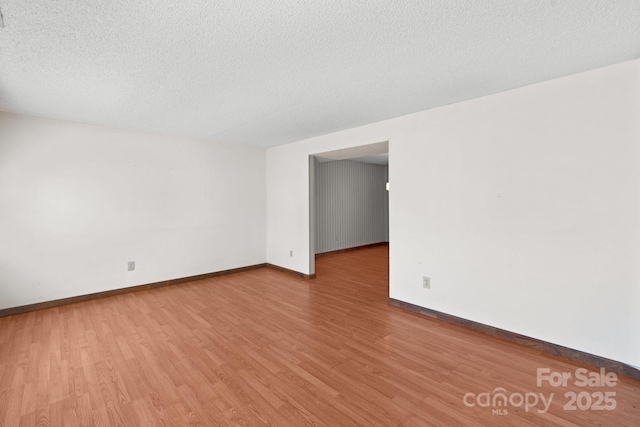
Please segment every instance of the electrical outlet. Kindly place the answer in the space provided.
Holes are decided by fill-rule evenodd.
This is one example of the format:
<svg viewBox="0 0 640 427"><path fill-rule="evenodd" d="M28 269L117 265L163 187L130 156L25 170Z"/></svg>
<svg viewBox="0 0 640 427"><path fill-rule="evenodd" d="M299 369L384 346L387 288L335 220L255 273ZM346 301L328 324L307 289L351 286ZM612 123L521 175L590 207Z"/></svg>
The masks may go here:
<svg viewBox="0 0 640 427"><path fill-rule="evenodd" d="M135 269L135 261L129 261L127 264L127 270L130 271L134 271Z"/></svg>
<svg viewBox="0 0 640 427"><path fill-rule="evenodd" d="M290 250L290 257L293 257L293 250Z"/></svg>
<svg viewBox="0 0 640 427"><path fill-rule="evenodd" d="M430 277L424 276L423 279L423 288L430 289L431 287L431 282Z"/></svg>

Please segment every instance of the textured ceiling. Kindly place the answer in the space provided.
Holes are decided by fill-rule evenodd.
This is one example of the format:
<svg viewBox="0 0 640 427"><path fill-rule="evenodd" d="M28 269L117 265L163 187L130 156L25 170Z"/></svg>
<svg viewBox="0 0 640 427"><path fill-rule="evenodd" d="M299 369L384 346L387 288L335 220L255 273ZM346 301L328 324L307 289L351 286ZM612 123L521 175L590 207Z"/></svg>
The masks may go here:
<svg viewBox="0 0 640 427"><path fill-rule="evenodd" d="M5 27L0 29L0 110L152 132L267 147L295 141L640 57L640 0L466 0L399 1L395 0L303 1L279 0L243 1L232 0L146 1L115 0L0 0Z"/></svg>

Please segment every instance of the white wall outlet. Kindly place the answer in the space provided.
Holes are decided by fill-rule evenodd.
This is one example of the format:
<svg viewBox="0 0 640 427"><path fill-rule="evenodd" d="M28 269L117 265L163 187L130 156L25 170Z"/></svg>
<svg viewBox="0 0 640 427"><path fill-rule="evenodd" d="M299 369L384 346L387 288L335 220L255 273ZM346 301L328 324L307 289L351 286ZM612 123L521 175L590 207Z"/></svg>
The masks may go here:
<svg viewBox="0 0 640 427"><path fill-rule="evenodd" d="M290 257L293 257L293 250L290 250Z"/></svg>
<svg viewBox="0 0 640 427"><path fill-rule="evenodd" d="M127 271L134 271L135 269L135 261L129 261L127 264Z"/></svg>
<svg viewBox="0 0 640 427"><path fill-rule="evenodd" d="M430 289L431 287L431 281L430 277L424 276L423 279L423 288Z"/></svg>

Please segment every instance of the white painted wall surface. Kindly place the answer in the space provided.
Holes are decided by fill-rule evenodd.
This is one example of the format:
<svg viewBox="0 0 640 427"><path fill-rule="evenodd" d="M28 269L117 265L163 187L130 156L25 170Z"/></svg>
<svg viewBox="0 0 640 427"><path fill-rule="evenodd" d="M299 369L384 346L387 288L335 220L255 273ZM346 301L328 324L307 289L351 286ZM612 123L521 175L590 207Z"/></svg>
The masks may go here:
<svg viewBox="0 0 640 427"><path fill-rule="evenodd" d="M141 133L81 124L0 113L0 309L257 264L265 262L265 150L216 144L190 139ZM127 261L136 261L136 271L127 272Z"/></svg>
<svg viewBox="0 0 640 427"><path fill-rule="evenodd" d="M308 274L308 154L389 140L390 210L390 297L640 367L640 240L640 61L636 60L449 106L269 149L267 153L267 261ZM423 275L432 277L432 289L424 290L421 284Z"/></svg>

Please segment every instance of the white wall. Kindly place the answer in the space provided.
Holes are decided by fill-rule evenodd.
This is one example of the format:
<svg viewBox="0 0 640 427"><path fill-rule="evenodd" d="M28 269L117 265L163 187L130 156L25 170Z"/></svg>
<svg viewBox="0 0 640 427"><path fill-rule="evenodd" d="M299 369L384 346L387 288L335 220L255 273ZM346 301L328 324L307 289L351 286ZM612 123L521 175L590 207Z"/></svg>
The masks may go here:
<svg viewBox="0 0 640 427"><path fill-rule="evenodd" d="M389 140L390 174L390 297L640 367L640 236L640 61L634 61L510 91L267 150L267 262L309 273L308 155L347 147ZM432 290L424 290L421 285L423 275L432 277Z"/></svg>
<svg viewBox="0 0 640 427"><path fill-rule="evenodd" d="M315 167L316 178L315 183L316 210L315 221L315 253L321 253L388 241L386 214L387 213L388 199L385 187L387 180L387 166L348 160L337 160L317 163Z"/></svg>
<svg viewBox="0 0 640 427"><path fill-rule="evenodd" d="M132 132L95 126L0 113L0 309L251 265L265 262L265 154L263 149L239 148L189 139ZM127 263L130 259L136 261L136 271L127 273Z"/></svg>

